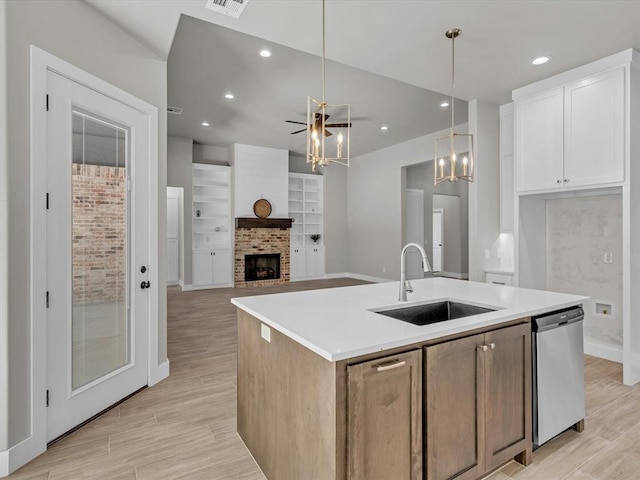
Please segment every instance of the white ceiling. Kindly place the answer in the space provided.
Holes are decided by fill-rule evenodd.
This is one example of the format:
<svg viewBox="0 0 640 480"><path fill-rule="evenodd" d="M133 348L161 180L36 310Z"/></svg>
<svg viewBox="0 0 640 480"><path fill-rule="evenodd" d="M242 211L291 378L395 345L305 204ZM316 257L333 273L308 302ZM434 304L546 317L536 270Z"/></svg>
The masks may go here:
<svg viewBox="0 0 640 480"><path fill-rule="evenodd" d="M462 28L462 35L456 42L456 97L466 100L477 99L497 104L508 103L512 89L632 47L640 48L640 1L520 0L326 0L327 34L326 58L336 61L327 64L327 100L334 103L345 101L352 103L354 156L381 146L425 134L446 126L448 113L433 105L442 95L420 89L450 94L450 41L443 35L450 27ZM169 105L186 108L183 118L170 116L169 134L190 137L202 143L225 146L235 141L285 148L298 153L305 147L302 135L290 136L291 129L283 119L304 121L305 99L319 84L319 64L316 56L321 53L321 0L250 0L239 20L205 9L206 0L84 0L164 58L168 58ZM219 93L235 84L242 92L233 103L223 101ZM403 126L384 139L377 130L381 122ZM529 65L530 58L549 53L554 59L539 68ZM263 46L275 52L266 64L254 52ZM214 127L205 132L198 124L209 119ZM233 137L243 125L248 137ZM269 86L267 95L255 85ZM181 13L195 18L184 17L178 30ZM459 109L466 117L466 103ZM406 138L394 137L400 130ZM197 18L216 25L209 27Z"/></svg>

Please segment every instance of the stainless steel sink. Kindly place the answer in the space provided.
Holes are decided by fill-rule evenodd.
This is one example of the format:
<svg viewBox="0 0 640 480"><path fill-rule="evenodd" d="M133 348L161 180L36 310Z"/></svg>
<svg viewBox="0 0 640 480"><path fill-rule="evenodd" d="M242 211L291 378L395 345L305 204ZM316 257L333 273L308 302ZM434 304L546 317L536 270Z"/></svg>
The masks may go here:
<svg viewBox="0 0 640 480"><path fill-rule="evenodd" d="M495 309L457 302L451 301L443 301L438 302L388 309L378 310L374 310L374 312L406 322L421 326L474 315L495 311Z"/></svg>

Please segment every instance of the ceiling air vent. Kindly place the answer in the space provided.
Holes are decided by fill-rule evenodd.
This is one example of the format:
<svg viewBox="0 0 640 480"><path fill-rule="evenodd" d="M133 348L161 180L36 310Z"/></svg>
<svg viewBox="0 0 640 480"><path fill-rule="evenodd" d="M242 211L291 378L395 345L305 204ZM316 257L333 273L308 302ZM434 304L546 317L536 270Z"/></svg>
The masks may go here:
<svg viewBox="0 0 640 480"><path fill-rule="evenodd" d="M171 114L180 115L182 115L183 109L183 108L167 106L167 112Z"/></svg>
<svg viewBox="0 0 640 480"><path fill-rule="evenodd" d="M207 8L216 12L225 14L235 18L239 18L247 4L249 0L207 0L206 7Z"/></svg>

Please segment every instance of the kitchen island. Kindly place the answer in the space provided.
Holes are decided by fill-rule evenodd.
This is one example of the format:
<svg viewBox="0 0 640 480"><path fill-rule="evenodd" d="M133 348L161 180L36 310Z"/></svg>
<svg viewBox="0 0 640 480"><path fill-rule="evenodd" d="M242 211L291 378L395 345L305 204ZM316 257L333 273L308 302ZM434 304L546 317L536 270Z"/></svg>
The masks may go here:
<svg viewBox="0 0 640 480"><path fill-rule="evenodd" d="M238 432L268 479L342 480L347 479L476 479L514 457L525 465L531 461L531 316L583 303L587 297L440 278L413 281L414 292L400 306L397 282L231 299L238 309ZM492 309L486 313L420 326L383 315L387 309L446 300Z"/></svg>

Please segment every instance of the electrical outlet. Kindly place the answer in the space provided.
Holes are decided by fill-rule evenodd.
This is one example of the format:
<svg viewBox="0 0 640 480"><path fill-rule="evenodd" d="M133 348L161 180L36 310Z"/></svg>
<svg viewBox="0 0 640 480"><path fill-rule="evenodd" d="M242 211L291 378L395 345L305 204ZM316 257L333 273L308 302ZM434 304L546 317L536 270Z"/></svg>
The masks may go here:
<svg viewBox="0 0 640 480"><path fill-rule="evenodd" d="M490 259L490 249L485 249L485 259Z"/></svg>
<svg viewBox="0 0 640 480"><path fill-rule="evenodd" d="M607 264L612 264L613 262L613 257L612 252L605 252L604 255L604 263Z"/></svg>
<svg viewBox="0 0 640 480"><path fill-rule="evenodd" d="M271 341L270 337L271 329L267 325L263 324L261 324L261 335L263 339L270 343Z"/></svg>

